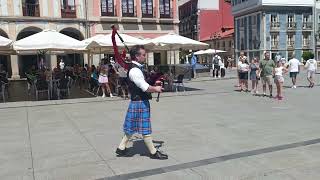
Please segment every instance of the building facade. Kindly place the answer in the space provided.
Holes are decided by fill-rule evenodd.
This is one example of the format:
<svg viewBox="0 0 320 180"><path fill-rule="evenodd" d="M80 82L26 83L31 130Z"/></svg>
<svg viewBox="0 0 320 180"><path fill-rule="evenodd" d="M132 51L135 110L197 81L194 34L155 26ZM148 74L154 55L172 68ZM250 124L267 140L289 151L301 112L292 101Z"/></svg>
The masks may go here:
<svg viewBox="0 0 320 180"><path fill-rule="evenodd" d="M221 32L223 28L233 28L233 17L231 13L231 5L223 0L192 0L186 1L180 0L179 9L179 15L180 23L179 34L197 40L201 41L205 41L211 36L215 33Z"/></svg>
<svg viewBox="0 0 320 180"><path fill-rule="evenodd" d="M305 51L313 51L315 46L314 37L313 13L312 12L314 4L313 0L298 1L298 0L231 0L233 14L235 17L235 51L237 58L242 50L250 58L254 57L254 56L262 58L263 52L267 51L271 52L273 59L278 52L279 54L287 59L295 55L296 58L301 59L302 53Z"/></svg>
<svg viewBox="0 0 320 180"><path fill-rule="evenodd" d="M8 38L12 40L18 40L26 37L46 29L52 29L77 39L82 40L98 34L106 34L111 33L111 24L118 24L120 32L143 38L153 38L171 32L178 32L178 25L177 4L176 0L53 0L0 0L0 35ZM11 55L9 56L0 56L0 63L4 64L12 78L16 78L23 77L25 72L33 65L37 65L38 55ZM69 54L62 56L66 63L71 65L88 63L89 58L80 54ZM175 53L156 52L148 54L150 65L157 64L165 64L167 57ZM52 67L57 65L57 55L46 55L47 64Z"/></svg>

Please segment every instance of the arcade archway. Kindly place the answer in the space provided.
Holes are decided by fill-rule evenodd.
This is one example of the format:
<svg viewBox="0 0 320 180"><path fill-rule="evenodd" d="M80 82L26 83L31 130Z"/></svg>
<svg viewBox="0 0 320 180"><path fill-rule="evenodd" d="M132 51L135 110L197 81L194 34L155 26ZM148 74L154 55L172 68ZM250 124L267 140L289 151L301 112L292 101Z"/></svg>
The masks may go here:
<svg viewBox="0 0 320 180"><path fill-rule="evenodd" d="M84 66L84 59L83 54L73 53L74 54L59 55L58 58L58 62L56 63L59 63L61 58L64 60L66 66L73 66L77 64L81 66ZM66 28L62 30L59 32L75 39L80 40L80 41L84 39L84 37L82 33L77 29L73 28Z"/></svg>
<svg viewBox="0 0 320 180"><path fill-rule="evenodd" d="M9 77L11 77L12 72L10 59L10 55L4 55L0 53L0 65L3 69L4 71L8 72ZM4 30L0 29L0 36L7 38L9 38L7 34Z"/></svg>
<svg viewBox="0 0 320 180"><path fill-rule="evenodd" d="M39 56L37 55L19 55L18 58L19 71L20 77L25 77L25 73L29 71L33 67L38 68L37 65L38 67ZM28 27L19 32L19 33L16 39L19 40L27 37L42 31L42 29L35 27Z"/></svg>

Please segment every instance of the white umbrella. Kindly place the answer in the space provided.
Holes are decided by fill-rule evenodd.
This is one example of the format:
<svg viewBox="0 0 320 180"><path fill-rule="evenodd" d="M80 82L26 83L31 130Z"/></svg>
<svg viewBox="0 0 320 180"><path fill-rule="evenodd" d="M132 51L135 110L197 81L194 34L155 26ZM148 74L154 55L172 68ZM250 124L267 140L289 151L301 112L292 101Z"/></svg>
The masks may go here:
<svg viewBox="0 0 320 180"><path fill-rule="evenodd" d="M14 42L13 45L14 50L19 51L42 51L40 50L47 51L66 51L71 50L69 51L80 50L84 50L85 46L85 44L84 43L73 38L58 32L54 30L45 30L43 31Z"/></svg>
<svg viewBox="0 0 320 180"><path fill-rule="evenodd" d="M113 46L111 37L112 35L110 34L106 35L102 35L100 34L87 39L86 39L81 42L84 42L86 45L86 49L90 50L91 52L94 51L98 50L109 51L113 51ZM148 46L152 44L147 41L141 39L125 34L119 34L123 39L125 44L129 47L131 47L135 45L144 45ZM116 34L116 42L118 47L124 47L124 45L121 41L119 37Z"/></svg>
<svg viewBox="0 0 320 180"><path fill-rule="evenodd" d="M201 50L196 52L195 51L194 55L201 55L206 54L205 51L206 50Z"/></svg>
<svg viewBox="0 0 320 180"><path fill-rule="evenodd" d="M226 51L214 49L208 49L204 51L204 54L211 54L222 53L226 52Z"/></svg>
<svg viewBox="0 0 320 180"><path fill-rule="evenodd" d="M151 41L148 41L156 45L157 45L156 49L163 50L177 50L181 49L188 50L195 50L204 49L208 48L209 45L205 43L200 42L192 39L181 36L173 33L170 33L165 35L149 40Z"/></svg>
<svg viewBox="0 0 320 180"><path fill-rule="evenodd" d="M9 39L4 37L0 36L0 48L8 48L12 42L13 41Z"/></svg>

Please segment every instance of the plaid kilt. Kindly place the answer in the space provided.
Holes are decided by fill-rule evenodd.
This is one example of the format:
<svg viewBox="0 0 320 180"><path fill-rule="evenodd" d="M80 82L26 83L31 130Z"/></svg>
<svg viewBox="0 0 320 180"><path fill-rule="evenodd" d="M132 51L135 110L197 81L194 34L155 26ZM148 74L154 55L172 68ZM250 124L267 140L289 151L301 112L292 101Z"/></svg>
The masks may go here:
<svg viewBox="0 0 320 180"><path fill-rule="evenodd" d="M143 100L145 101L131 101L129 105L125 120L123 127L124 133L130 135L137 133L143 135L148 135L152 133L150 118L150 105L148 100Z"/></svg>

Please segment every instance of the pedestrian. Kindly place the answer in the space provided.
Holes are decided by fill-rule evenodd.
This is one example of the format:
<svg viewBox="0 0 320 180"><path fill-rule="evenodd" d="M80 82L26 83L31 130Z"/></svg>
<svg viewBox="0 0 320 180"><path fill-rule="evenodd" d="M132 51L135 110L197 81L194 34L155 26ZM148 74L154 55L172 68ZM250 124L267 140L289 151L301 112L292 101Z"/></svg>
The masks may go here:
<svg viewBox="0 0 320 180"><path fill-rule="evenodd" d="M150 159L168 159L168 155L165 154L155 148L152 140L151 133L152 133L150 117L150 108L149 99L151 99L151 93L158 92L158 93L162 92L162 87L149 85L146 81L142 71L143 67L142 63L145 63L146 57L146 52L143 46L139 45L133 47L130 51L131 61L131 66L128 73L129 81L129 90L131 95L131 99L125 120L123 126L124 136L119 146L116 151L117 156L127 156L127 144L133 134L137 133L142 135L145 143L150 153ZM161 83L160 81L156 83Z"/></svg>
<svg viewBox="0 0 320 180"><path fill-rule="evenodd" d="M257 57L256 57L254 58L253 58L249 67L250 69L250 79L252 83L252 87L251 92L253 94L257 94L258 92L258 86L259 78L257 74L259 70L259 61Z"/></svg>
<svg viewBox="0 0 320 180"><path fill-rule="evenodd" d="M281 61L277 61L277 63L276 67L274 71L274 81L276 85L277 89L277 94L275 98L279 99L277 100L282 100L283 98L283 87L284 79L283 74L287 72L287 69L283 66Z"/></svg>
<svg viewBox="0 0 320 180"><path fill-rule="evenodd" d="M289 71L290 73L290 77L292 80L292 84L294 85L291 87L295 89L296 87L297 75L299 74L300 70L300 64L301 64L299 60L295 58L295 54L292 55L292 60L291 58L288 62Z"/></svg>
<svg viewBox="0 0 320 180"><path fill-rule="evenodd" d="M62 58L61 59L59 65L61 70L64 70L65 64Z"/></svg>
<svg viewBox="0 0 320 180"><path fill-rule="evenodd" d="M240 83L240 91L248 92L248 79L249 65L245 58L240 59L241 61L241 63L239 63L238 67Z"/></svg>
<svg viewBox="0 0 320 180"><path fill-rule="evenodd" d="M105 94L107 90L108 94L109 93L111 98L113 97L110 87L108 83L109 82L108 77L108 73L107 68L102 66L100 72L98 82L99 82L103 92L102 98L103 96L103 98L107 96Z"/></svg>
<svg viewBox="0 0 320 180"><path fill-rule="evenodd" d="M309 82L309 88L313 88L315 84L314 80L315 78L315 74L317 70L317 62L314 58L314 56L312 53L311 56L309 60L308 59L305 65L306 70L307 68L307 79Z"/></svg>
<svg viewBox="0 0 320 180"><path fill-rule="evenodd" d="M260 70L259 73L262 81L263 87L263 96L266 96L266 85L268 84L270 94L270 98L272 98L273 97L272 92L273 85L272 82L274 71L275 65L274 61L270 59L270 54L269 52L265 52L264 56L265 56L263 60L261 60L259 66Z"/></svg>
<svg viewBox="0 0 320 180"><path fill-rule="evenodd" d="M239 67L239 66L242 62L243 59L246 59L246 55L245 57L244 52L240 52L240 55L237 62L238 63L238 67ZM239 68L238 68L237 69L237 73L238 81L238 85L235 87L240 87L240 86L241 82L240 84L241 79L240 81L240 75Z"/></svg>
<svg viewBox="0 0 320 180"><path fill-rule="evenodd" d="M219 58L219 63L220 71L220 75L223 79L225 77L226 69L224 62L222 58Z"/></svg>
<svg viewBox="0 0 320 180"><path fill-rule="evenodd" d="M213 74L214 79L215 78L220 78L219 72L220 70L219 62L219 58L222 58L216 54L213 56L212 62Z"/></svg>

